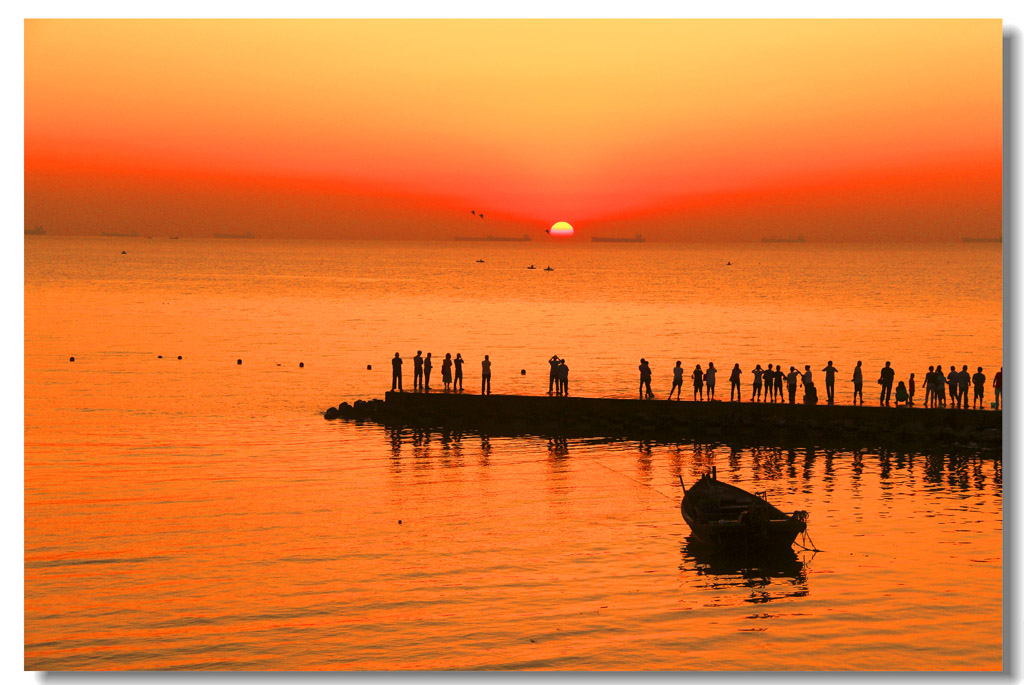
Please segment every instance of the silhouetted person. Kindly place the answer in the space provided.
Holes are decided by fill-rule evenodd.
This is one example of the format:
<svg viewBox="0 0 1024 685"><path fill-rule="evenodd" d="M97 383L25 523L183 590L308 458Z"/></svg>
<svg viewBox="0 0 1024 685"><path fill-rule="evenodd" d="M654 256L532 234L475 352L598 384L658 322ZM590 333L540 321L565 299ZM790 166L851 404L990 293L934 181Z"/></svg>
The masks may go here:
<svg viewBox="0 0 1024 685"><path fill-rule="evenodd" d="M980 404L981 409L984 410L984 393L986 378L983 372L983 368L979 366L977 372L972 377L974 388L973 406L976 410Z"/></svg>
<svg viewBox="0 0 1024 685"><path fill-rule="evenodd" d="M909 399L909 394L903 381L899 381L896 389L895 398L895 404L898 408L901 404L908 405Z"/></svg>
<svg viewBox="0 0 1024 685"><path fill-rule="evenodd" d="M862 361L858 361L854 370L852 380L854 385L853 402L856 406L858 397L859 396L861 405L863 405L863 382Z"/></svg>
<svg viewBox="0 0 1024 685"><path fill-rule="evenodd" d="M958 375L958 395L963 409L969 408L968 403L968 393L971 383L971 376L965 363Z"/></svg>
<svg viewBox="0 0 1024 685"><path fill-rule="evenodd" d="M750 401L752 402L761 400L762 383L762 378L764 375L764 371L758 363L752 373L754 378L752 388L752 396Z"/></svg>
<svg viewBox="0 0 1024 685"><path fill-rule="evenodd" d="M550 367L549 376L549 387L548 394L551 395L558 383L558 375L559 359L557 355L553 355L548 361Z"/></svg>
<svg viewBox="0 0 1024 685"><path fill-rule="evenodd" d="M560 359L557 371L557 381L560 394L567 396L569 393L569 368L564 359Z"/></svg>
<svg viewBox="0 0 1024 685"><path fill-rule="evenodd" d="M811 369L809 365L805 365L805 370L801 378L804 389L804 396L803 400L805 404L817 404L817 396L816 389L813 382Z"/></svg>
<svg viewBox="0 0 1024 685"><path fill-rule="evenodd" d="M776 364L774 376L774 392L780 402L783 400L783 382L784 374L780 364Z"/></svg>
<svg viewBox="0 0 1024 685"><path fill-rule="evenodd" d="M639 391L641 399L646 398L653 398L653 393L651 389L651 380L652 372L646 359L641 358L639 366L640 378L640 384Z"/></svg>
<svg viewBox="0 0 1024 685"><path fill-rule="evenodd" d="M431 353L428 352L423 363L424 382L423 391L429 392L430 387L429 384L432 367L432 360Z"/></svg>
<svg viewBox="0 0 1024 685"><path fill-rule="evenodd" d="M491 363L489 359L489 355L485 355L484 359L482 362L482 389L481 394L491 394Z"/></svg>
<svg viewBox="0 0 1024 685"><path fill-rule="evenodd" d="M879 383L881 384L880 404L889 405L895 373L891 366L891 362L887 361L880 373Z"/></svg>
<svg viewBox="0 0 1024 685"><path fill-rule="evenodd" d="M418 350L414 359L414 391L423 391L423 365L424 361L422 355L422 351Z"/></svg>
<svg viewBox="0 0 1024 685"><path fill-rule="evenodd" d="M396 390L396 387L400 392L402 389L402 365L403 361L397 351L392 360L393 373L392 380L392 391Z"/></svg>
<svg viewBox="0 0 1024 685"><path fill-rule="evenodd" d="M789 399L789 404L795 404L795 399L799 374L793 366L791 366L789 374L786 376Z"/></svg>
<svg viewBox="0 0 1024 685"><path fill-rule="evenodd" d="M833 361L828 361L826 366L823 370L825 377L825 381L827 401L828 404L834 404L835 396L835 375L838 371L833 365Z"/></svg>
<svg viewBox="0 0 1024 685"><path fill-rule="evenodd" d="M915 379L915 374L911 373L909 377L908 388L908 406L913 406L916 386Z"/></svg>
<svg viewBox="0 0 1024 685"><path fill-rule="evenodd" d="M949 390L950 408L956 408L959 404L959 398L958 394L959 386L959 377L955 367L955 365L951 365L947 378L948 390Z"/></svg>
<svg viewBox="0 0 1024 685"><path fill-rule="evenodd" d="M934 365L931 365L925 375L925 397L924 404L925 408L933 406L936 394L935 391Z"/></svg>
<svg viewBox="0 0 1024 685"><path fill-rule="evenodd" d="M946 376L942 369L941 365L937 365L933 376L934 382L934 389L933 404L937 406L945 407L946 403Z"/></svg>
<svg viewBox="0 0 1024 685"><path fill-rule="evenodd" d="M704 383L704 375L699 364L697 365L691 375L693 381L694 395L694 401L696 401L699 393L702 402L704 399L703 387Z"/></svg>
<svg viewBox="0 0 1024 685"><path fill-rule="evenodd" d="M741 401L740 378L742 372L739 367L739 363L736 363L730 375L731 390L730 393L730 401L734 401L733 399L734 393L736 401Z"/></svg>
<svg viewBox="0 0 1024 685"><path fill-rule="evenodd" d="M683 382L683 377L684 371L681 365L681 361L677 360L674 368L673 369L673 377L671 389L668 397L669 401L674 391L677 395L677 401L681 400L681 390Z"/></svg>
<svg viewBox="0 0 1024 685"><path fill-rule="evenodd" d="M708 368L705 372L705 382L707 389L707 398L709 402L714 399L714 395L717 371L712 362L709 362Z"/></svg>
<svg viewBox="0 0 1024 685"><path fill-rule="evenodd" d="M1002 366L999 372L996 373L993 380L994 395L995 409L1000 410L1002 409Z"/></svg>
<svg viewBox="0 0 1024 685"><path fill-rule="evenodd" d="M442 379L444 386L444 392L450 392L450 388L452 380L452 361L450 353L446 353L445 359L442 362Z"/></svg>
<svg viewBox="0 0 1024 685"><path fill-rule="evenodd" d="M463 392L463 368L464 360L458 352L454 361L454 372L455 370L453 385L453 390L457 390L459 392Z"/></svg>

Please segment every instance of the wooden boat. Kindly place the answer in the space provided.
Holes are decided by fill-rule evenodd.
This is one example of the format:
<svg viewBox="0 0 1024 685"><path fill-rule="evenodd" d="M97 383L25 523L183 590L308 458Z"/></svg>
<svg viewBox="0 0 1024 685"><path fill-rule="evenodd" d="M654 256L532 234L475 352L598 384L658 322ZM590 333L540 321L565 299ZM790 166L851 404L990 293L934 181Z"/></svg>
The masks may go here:
<svg viewBox="0 0 1024 685"><path fill-rule="evenodd" d="M712 474L704 474L688 491L683 484L685 494L681 503L681 513L692 532L692 537L699 542L717 547L740 549L789 547L800 533L806 530L807 511L797 511L789 516L765 500L766 492L752 494L732 485L719 481L714 469Z"/></svg>

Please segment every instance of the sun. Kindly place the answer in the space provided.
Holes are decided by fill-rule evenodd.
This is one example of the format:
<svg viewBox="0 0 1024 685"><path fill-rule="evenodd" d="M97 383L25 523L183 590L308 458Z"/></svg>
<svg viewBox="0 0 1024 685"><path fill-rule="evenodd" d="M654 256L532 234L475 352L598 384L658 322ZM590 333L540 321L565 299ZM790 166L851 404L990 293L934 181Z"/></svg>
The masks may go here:
<svg viewBox="0 0 1024 685"><path fill-rule="evenodd" d="M573 227L568 222L560 221L552 225L548 232L551 236L558 237L571 237L574 233Z"/></svg>

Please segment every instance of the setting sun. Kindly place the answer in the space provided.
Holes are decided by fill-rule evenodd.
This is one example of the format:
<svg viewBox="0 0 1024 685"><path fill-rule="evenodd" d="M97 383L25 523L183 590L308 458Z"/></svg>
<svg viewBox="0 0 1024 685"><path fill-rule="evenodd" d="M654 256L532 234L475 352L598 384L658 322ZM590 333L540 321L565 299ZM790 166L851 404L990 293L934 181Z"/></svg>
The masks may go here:
<svg viewBox="0 0 1024 685"><path fill-rule="evenodd" d="M568 222L560 221L552 226L549 230L549 235L557 237L571 237L574 233L574 229Z"/></svg>

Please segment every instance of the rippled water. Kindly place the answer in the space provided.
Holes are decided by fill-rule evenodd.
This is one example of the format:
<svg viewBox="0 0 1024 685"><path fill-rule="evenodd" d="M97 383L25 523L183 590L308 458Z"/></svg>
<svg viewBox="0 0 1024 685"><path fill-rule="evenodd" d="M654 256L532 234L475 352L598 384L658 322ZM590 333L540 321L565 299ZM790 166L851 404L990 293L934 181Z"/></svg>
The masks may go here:
<svg viewBox="0 0 1024 685"><path fill-rule="evenodd" d="M381 396L390 381L388 358L396 351L463 352L471 391L483 353L495 360L495 392L543 392L550 353L566 356L578 395L629 396L639 355L653 360L656 392L677 357L688 367L697 362L819 364L831 358L844 374L858 357L872 370L890 358L899 378L930 363L1001 366L1001 252L997 246L875 247L740 246L575 246L26 238L25 656L27 669L1000 669L1002 654L1002 461L993 454L826 451L813 445L733 449L727 444L669 444L420 433L322 419L321 410L340 401ZM816 553L799 549L778 559L709 557L688 546L677 475L689 483L713 465L723 480L761 491L784 510L807 509ZM849 402L849 384L840 384L839 402ZM525 271L530 262L556 271Z"/></svg>

